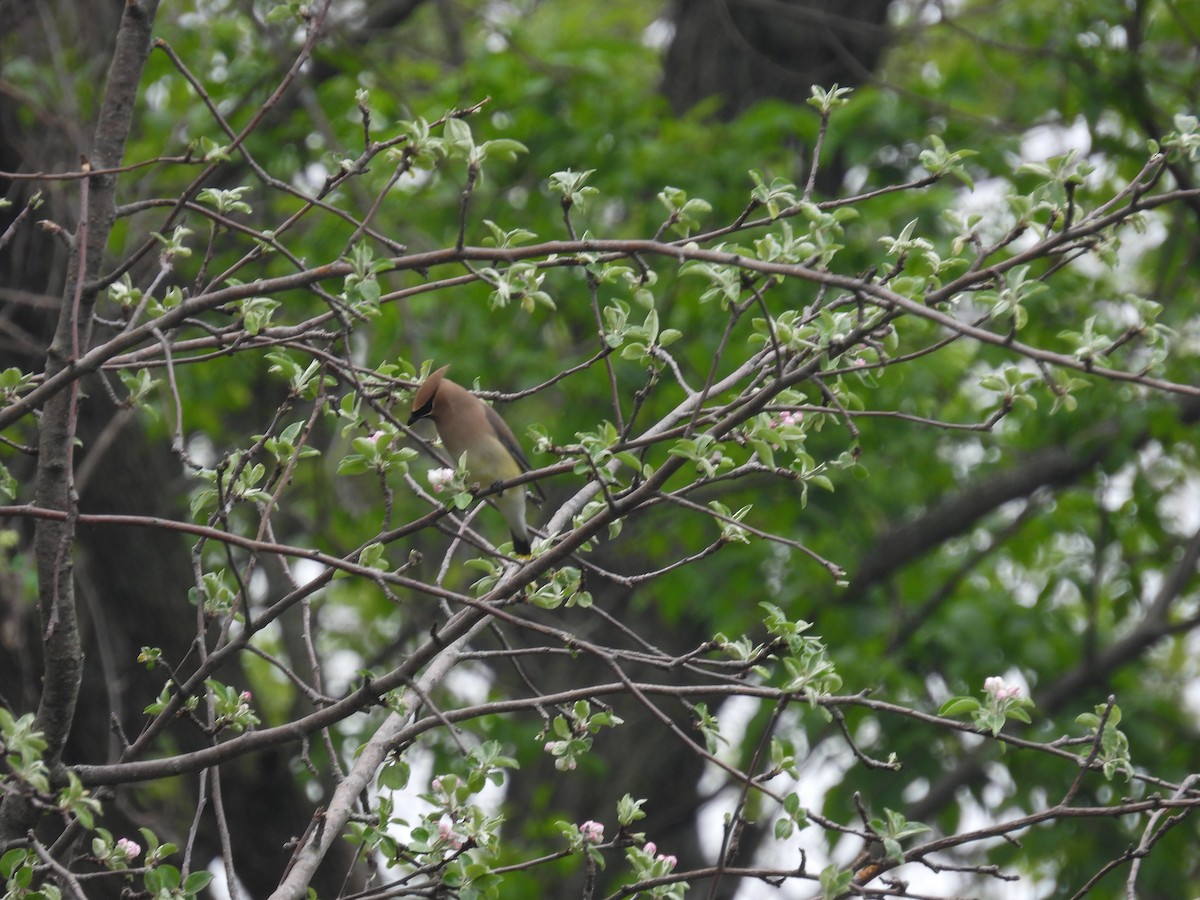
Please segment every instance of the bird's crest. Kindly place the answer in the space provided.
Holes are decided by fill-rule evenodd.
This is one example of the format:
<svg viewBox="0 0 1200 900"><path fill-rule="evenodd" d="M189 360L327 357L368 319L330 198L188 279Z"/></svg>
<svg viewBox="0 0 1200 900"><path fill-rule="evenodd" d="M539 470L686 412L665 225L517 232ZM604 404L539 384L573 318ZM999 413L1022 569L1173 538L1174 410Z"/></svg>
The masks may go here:
<svg viewBox="0 0 1200 900"><path fill-rule="evenodd" d="M446 372L451 366L446 365L430 373L418 389L414 397L412 407L414 414L420 413L427 406L431 407L433 399L444 378Z"/></svg>

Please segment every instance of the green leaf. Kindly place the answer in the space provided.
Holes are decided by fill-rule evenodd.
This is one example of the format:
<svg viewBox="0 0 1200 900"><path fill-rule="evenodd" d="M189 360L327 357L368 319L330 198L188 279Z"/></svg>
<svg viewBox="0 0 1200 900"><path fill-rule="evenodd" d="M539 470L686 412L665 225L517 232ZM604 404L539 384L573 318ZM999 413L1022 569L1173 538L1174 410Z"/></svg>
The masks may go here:
<svg viewBox="0 0 1200 900"><path fill-rule="evenodd" d="M407 786L411 772L410 767L404 760L398 758L389 760L380 770L378 778L379 787L389 790L401 790Z"/></svg>
<svg viewBox="0 0 1200 900"><path fill-rule="evenodd" d="M0 876L7 880L13 877L19 868L29 864L34 851L19 848L15 848L6 852L0 859Z"/></svg>
<svg viewBox="0 0 1200 900"><path fill-rule="evenodd" d="M618 822L622 827L626 827L638 820L645 818L646 813L642 810L642 806L646 803L646 799L634 799L626 792L618 802L617 807Z"/></svg>
<svg viewBox="0 0 1200 900"><path fill-rule="evenodd" d="M963 716L971 714L982 708L980 701L973 697L965 696L958 696L946 701L939 710L938 715L945 717Z"/></svg>
<svg viewBox="0 0 1200 900"><path fill-rule="evenodd" d="M445 122L443 128L445 147L454 155L465 155L475 147L470 125L464 120L456 117L448 117Z"/></svg>
<svg viewBox="0 0 1200 900"><path fill-rule="evenodd" d="M206 871L197 871L189 874L185 880L183 886L185 893L193 896L206 887L212 881L213 873Z"/></svg>
<svg viewBox="0 0 1200 900"><path fill-rule="evenodd" d="M528 153L528 148L519 141L508 139L496 139L485 142L480 148L484 157L506 160L513 160L519 155Z"/></svg>
<svg viewBox="0 0 1200 900"><path fill-rule="evenodd" d="M247 332L251 335L256 335L260 333L269 325L274 312L280 306L280 302L264 297L256 297L239 301L235 304L244 323Z"/></svg>

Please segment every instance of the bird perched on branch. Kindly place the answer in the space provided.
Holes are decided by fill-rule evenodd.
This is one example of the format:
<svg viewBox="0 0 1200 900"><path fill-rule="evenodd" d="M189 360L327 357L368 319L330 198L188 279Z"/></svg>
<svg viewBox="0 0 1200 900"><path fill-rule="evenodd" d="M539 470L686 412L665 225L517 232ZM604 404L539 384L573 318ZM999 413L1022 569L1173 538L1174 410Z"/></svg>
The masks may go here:
<svg viewBox="0 0 1200 900"><path fill-rule="evenodd" d="M511 479L531 468L514 434L498 413L464 388L445 377L448 365L431 372L416 392L408 426L427 418L433 422L445 448L456 464L465 456L465 466L471 481L485 487ZM529 555L531 548L526 519L526 488L522 485L507 488L493 497L511 531L514 550L519 555Z"/></svg>

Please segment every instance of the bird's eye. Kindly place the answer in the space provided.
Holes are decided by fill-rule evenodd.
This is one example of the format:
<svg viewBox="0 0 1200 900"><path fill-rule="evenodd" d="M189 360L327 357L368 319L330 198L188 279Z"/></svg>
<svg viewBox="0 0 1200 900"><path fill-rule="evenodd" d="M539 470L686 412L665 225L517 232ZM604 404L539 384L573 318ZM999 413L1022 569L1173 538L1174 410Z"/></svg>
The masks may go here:
<svg viewBox="0 0 1200 900"><path fill-rule="evenodd" d="M431 416L434 404L432 399L419 408L414 410L408 420L408 424L411 425L421 419Z"/></svg>

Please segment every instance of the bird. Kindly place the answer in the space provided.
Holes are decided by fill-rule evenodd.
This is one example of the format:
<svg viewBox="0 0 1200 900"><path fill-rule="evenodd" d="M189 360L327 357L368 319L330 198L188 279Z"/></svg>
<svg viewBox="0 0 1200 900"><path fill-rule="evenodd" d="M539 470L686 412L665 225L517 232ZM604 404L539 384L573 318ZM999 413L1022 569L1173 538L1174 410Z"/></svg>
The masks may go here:
<svg viewBox="0 0 1200 900"><path fill-rule="evenodd" d="M511 479L531 468L513 432L496 411L458 384L444 376L450 366L446 365L430 373L416 392L407 425L411 426L425 418L432 421L445 448L456 464L465 456L465 467L471 481L486 486ZM531 551L530 536L526 521L526 489L524 484L507 488L493 497L510 530L514 551L520 556L529 556Z"/></svg>

